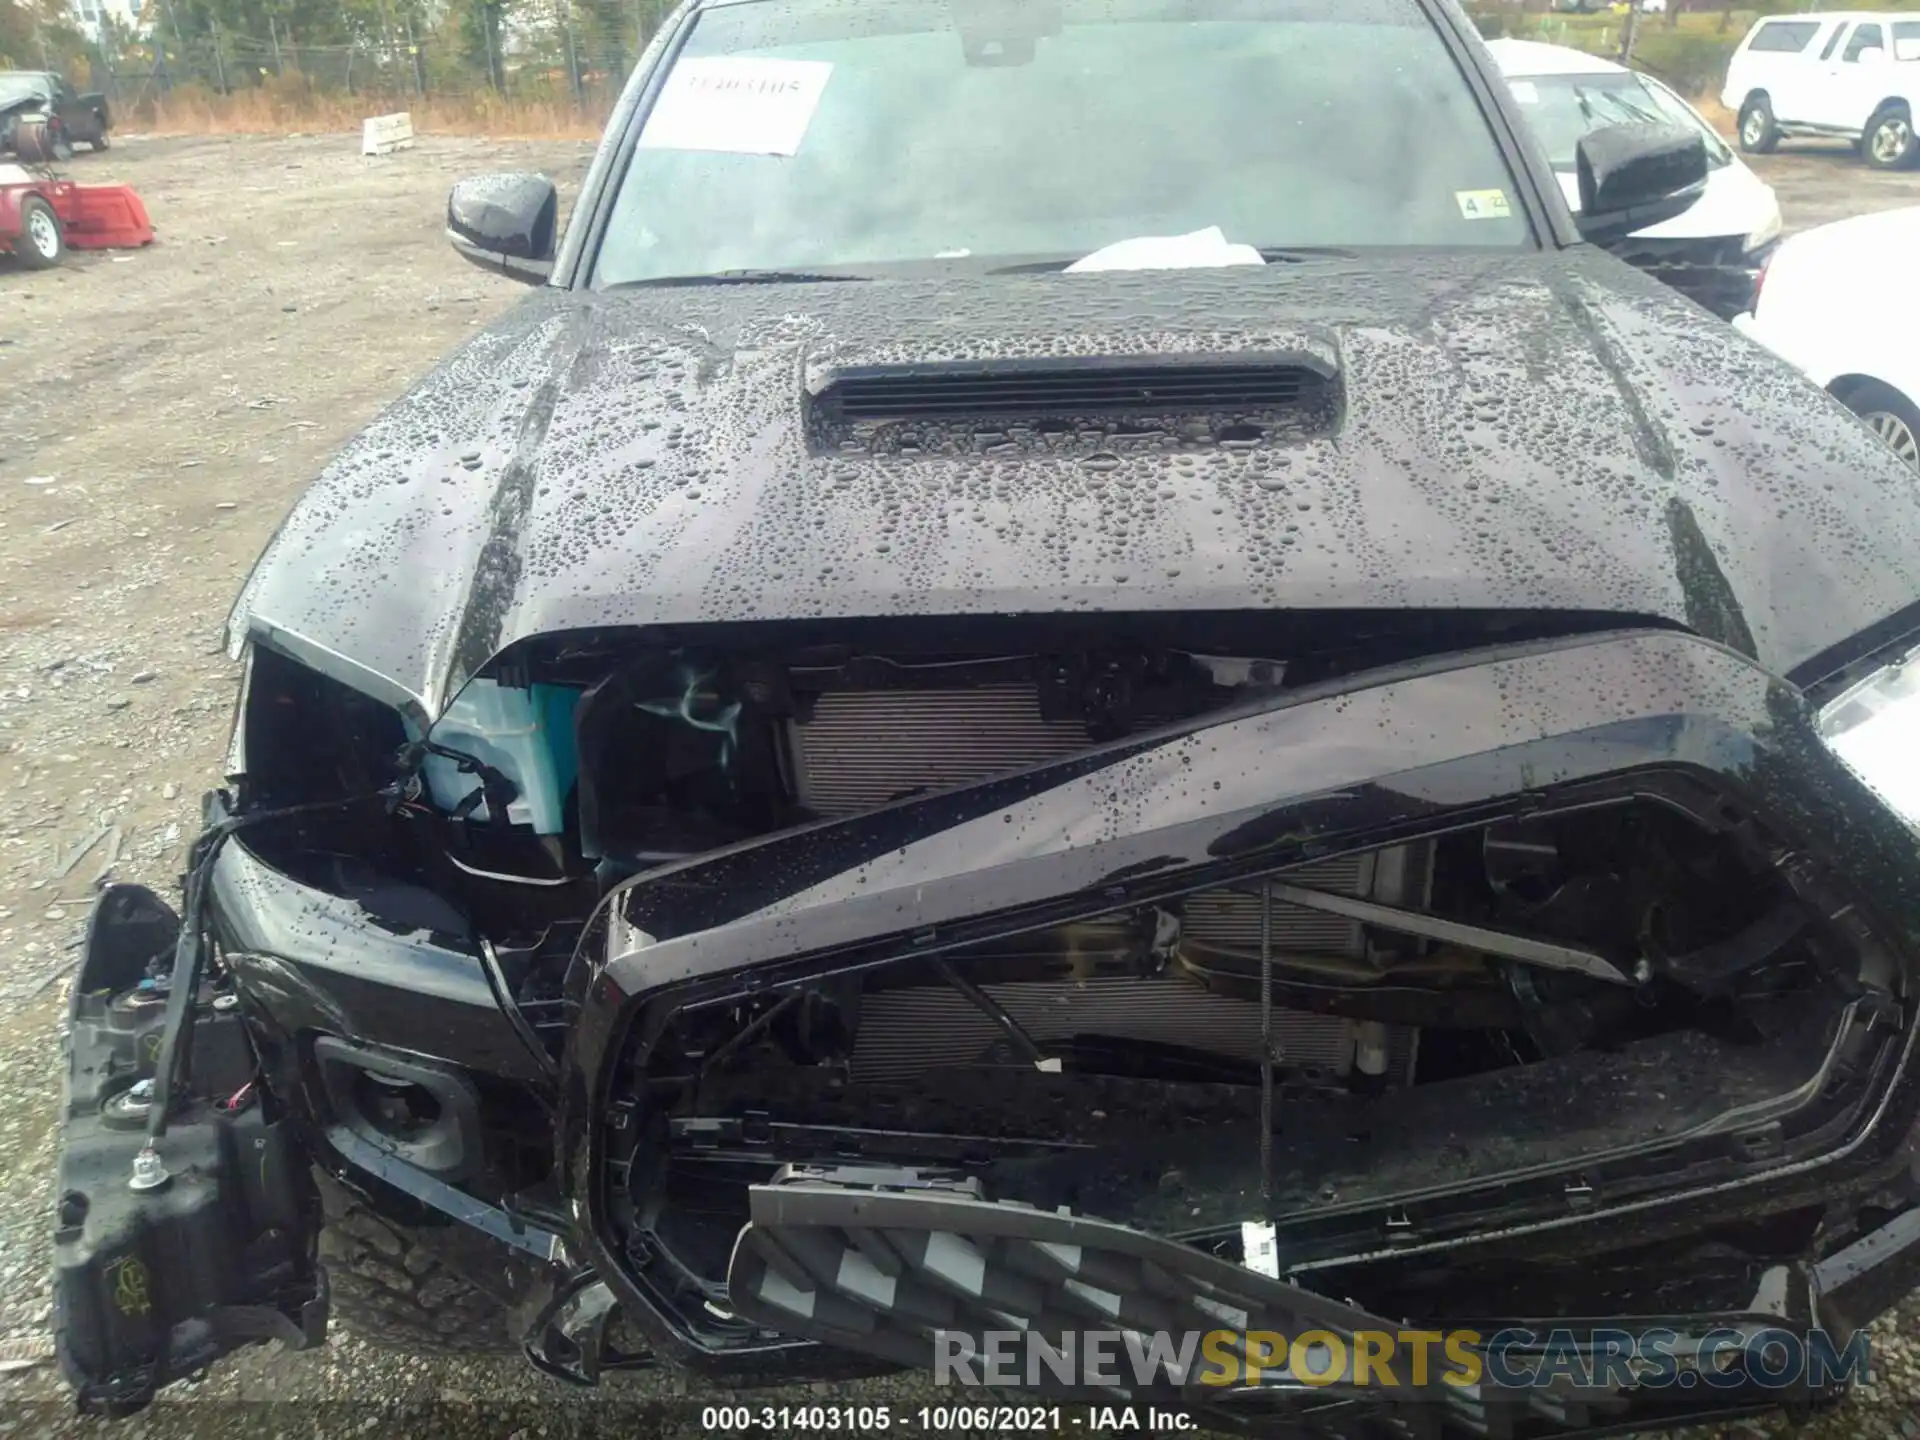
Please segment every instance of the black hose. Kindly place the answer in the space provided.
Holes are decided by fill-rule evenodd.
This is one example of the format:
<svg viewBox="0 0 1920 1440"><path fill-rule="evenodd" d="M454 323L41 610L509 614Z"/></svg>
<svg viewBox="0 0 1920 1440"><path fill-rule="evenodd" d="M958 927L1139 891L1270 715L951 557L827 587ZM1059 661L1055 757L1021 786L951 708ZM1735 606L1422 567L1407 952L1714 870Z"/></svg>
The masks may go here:
<svg viewBox="0 0 1920 1440"><path fill-rule="evenodd" d="M494 946L482 935L477 943L484 975L499 1007L518 1038L550 1085L558 1080L559 1067L552 1055L533 1029L524 1012L514 998Z"/></svg>

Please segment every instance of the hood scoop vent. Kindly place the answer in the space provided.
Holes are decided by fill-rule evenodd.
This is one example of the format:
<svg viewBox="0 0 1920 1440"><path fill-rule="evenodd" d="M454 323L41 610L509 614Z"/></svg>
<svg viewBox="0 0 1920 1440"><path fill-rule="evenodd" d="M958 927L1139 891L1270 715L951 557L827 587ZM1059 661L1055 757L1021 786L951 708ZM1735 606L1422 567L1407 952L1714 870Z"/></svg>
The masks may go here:
<svg viewBox="0 0 1920 1440"><path fill-rule="evenodd" d="M1321 406L1328 400L1337 372L1317 356L1290 354L1196 359L1137 357L1044 358L837 369L821 373L809 396L815 418L829 429L888 422L1032 421L1115 415L1147 417L1264 415Z"/></svg>

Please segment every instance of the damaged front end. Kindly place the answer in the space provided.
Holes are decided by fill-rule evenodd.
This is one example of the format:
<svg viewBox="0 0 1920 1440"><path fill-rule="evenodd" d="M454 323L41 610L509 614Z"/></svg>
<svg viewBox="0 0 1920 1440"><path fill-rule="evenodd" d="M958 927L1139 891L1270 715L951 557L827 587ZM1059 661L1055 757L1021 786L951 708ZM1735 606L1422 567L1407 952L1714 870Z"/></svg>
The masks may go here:
<svg viewBox="0 0 1920 1440"><path fill-rule="evenodd" d="M562 1086L562 1163L586 1250L630 1313L677 1357L726 1382L936 1362L938 1347L1016 1330L1070 1350L1075 1332L1329 1331L1669 1324L1688 1336L1731 1325L1823 1326L1850 1334L1915 1275L1910 1134L1911 835L1820 743L1803 698L1717 646L1645 632L1451 656L1255 699L1018 774L765 841L639 878L611 896L582 945L567 997L579 1010ZM1179 1403L1226 1418L1355 1427L1410 1404L1466 1434L1557 1433L1822 1398L1771 1391L1758 1379L1705 1394L1360 1394L1289 1384L1173 1387Z"/></svg>
<svg viewBox="0 0 1920 1440"><path fill-rule="evenodd" d="M327 1305L305 1156L370 1199L484 1239L515 1277L502 1301L536 1365L578 1381L655 1355L734 1386L923 1365L1012 1328L1067 1346L1078 1330L1278 1332L1635 1325L1857 1329L1920 1278L1909 1058L1917 923L1913 833L1822 736L1819 703L1726 649L1681 633L1466 612L1454 616L1136 617L953 624L930 646L924 625L714 627L678 636L574 632L510 649L431 724L262 645L252 650L231 775L195 864L185 927L154 911L104 959L105 900L79 988L58 1252L69 1376L122 1407L251 1338L317 1339ZM1431 1433L1548 1435L1823 1398L1759 1386L1593 1394L1306 1386L1243 1368L1232 1385L1175 1374L1109 1388L1040 1376L1060 1396L1157 1398L1231 1422L1357 1434L1384 1418ZM112 1318L127 1254L155 1278L147 1331ZM187 1216L203 1188L227 1223L217 1235ZM151 1047L112 1016L165 1014ZM141 1162L169 1173L159 1189L133 1184Z"/></svg>

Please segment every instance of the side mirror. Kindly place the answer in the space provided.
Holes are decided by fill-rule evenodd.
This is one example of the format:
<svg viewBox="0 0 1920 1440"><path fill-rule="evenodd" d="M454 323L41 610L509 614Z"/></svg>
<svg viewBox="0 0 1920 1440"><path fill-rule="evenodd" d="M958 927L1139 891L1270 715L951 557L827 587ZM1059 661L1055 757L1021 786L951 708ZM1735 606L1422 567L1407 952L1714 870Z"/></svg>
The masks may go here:
<svg viewBox="0 0 1920 1440"><path fill-rule="evenodd" d="M456 251L474 264L528 284L543 284L552 273L558 225L558 196L553 182L541 174L502 173L464 180L455 185L449 195L446 226L448 238Z"/></svg>
<svg viewBox="0 0 1920 1440"><path fill-rule="evenodd" d="M1888 57L1885 48L1878 46L1864 48L1856 57L1858 63L1871 66L1885 63Z"/></svg>
<svg viewBox="0 0 1920 1440"><path fill-rule="evenodd" d="M1605 245L1684 213L1704 194L1710 165L1704 137L1692 128L1666 124L1626 124L1595 129L1579 141L1576 154L1577 181L1580 200L1578 227L1584 239Z"/></svg>

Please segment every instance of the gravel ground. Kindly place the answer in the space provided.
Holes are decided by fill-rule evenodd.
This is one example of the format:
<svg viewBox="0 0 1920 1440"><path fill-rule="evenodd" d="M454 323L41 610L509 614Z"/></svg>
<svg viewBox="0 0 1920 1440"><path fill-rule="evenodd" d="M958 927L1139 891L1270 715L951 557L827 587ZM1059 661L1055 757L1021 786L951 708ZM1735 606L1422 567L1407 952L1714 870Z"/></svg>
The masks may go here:
<svg viewBox="0 0 1920 1440"><path fill-rule="evenodd" d="M91 890L108 875L171 890L195 821L196 796L217 767L235 681L217 639L227 605L277 521L327 455L471 328L498 314L522 292L459 262L441 236L445 188L460 175L495 169L542 168L570 192L584 172L590 146L432 139L397 157L362 159L351 136L134 140L74 165L80 180L126 180L141 189L160 233L153 249L126 255L75 255L58 271L31 275L0 264L0 1097L0 1436L109 1432L123 1436L350 1436L383 1432L533 1437L601 1433L673 1434L701 1429L699 1412L669 1378L636 1377L608 1404L556 1386L518 1365L411 1359L374 1352L340 1329L317 1355L254 1349L199 1384L175 1387L142 1419L109 1428L73 1421L48 1356L50 1197L64 988ZM1875 174L1842 153L1800 153L1759 162L1781 193L1790 229L1920 200L1920 177ZM1920 1438L1920 1303L1878 1327L1881 1382L1803 1434ZM914 1381L849 1392L906 1406L930 1398ZM1777 1426L1747 1424L1725 1434L1767 1435Z"/></svg>

